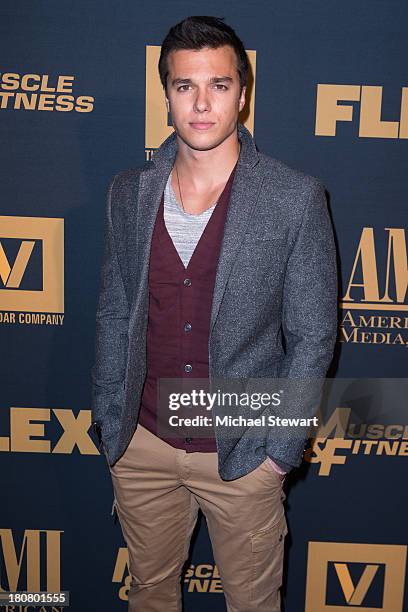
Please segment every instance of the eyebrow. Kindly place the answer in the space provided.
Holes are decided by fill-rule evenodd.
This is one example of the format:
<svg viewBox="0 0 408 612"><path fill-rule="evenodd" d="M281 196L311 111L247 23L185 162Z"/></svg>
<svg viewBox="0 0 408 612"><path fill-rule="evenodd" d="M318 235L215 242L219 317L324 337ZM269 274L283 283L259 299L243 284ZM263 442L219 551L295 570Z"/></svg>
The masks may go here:
<svg viewBox="0 0 408 612"><path fill-rule="evenodd" d="M214 77L210 78L209 82L212 83L229 82L233 82L233 81L232 77L226 76L222 77ZM192 79L186 78L188 79L184 79L178 78L172 80L171 85L173 86L181 84L188 84L192 83Z"/></svg>

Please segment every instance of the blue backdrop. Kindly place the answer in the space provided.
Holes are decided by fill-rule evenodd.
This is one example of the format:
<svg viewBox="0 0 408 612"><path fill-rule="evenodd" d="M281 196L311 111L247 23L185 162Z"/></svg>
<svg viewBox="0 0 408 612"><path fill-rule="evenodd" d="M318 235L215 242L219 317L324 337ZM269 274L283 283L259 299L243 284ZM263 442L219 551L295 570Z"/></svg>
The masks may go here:
<svg viewBox="0 0 408 612"><path fill-rule="evenodd" d="M408 448L404 410L393 418L393 405L378 379L406 377L408 336L406 221L408 110L406 3L400 0L329 3L319 0L206 2L105 0L63 3L2 1L0 8L0 117L1 139L0 286L1 358L0 439L1 482L0 527L0 590L65 590L70 592L72 611L127 610L127 551L118 522L111 514L113 491L104 456L99 454L90 425L90 369L93 363L96 304L102 248L106 191L112 176L120 170L142 164L169 129L159 103L153 104L148 94L157 88L155 54L170 26L192 13L222 16L235 29L250 54L253 68L252 107L244 118L260 150L320 179L326 188L339 254L339 336L330 377L374 381L367 386L351 382L334 415L356 424L347 408L359 415L359 425L378 424L375 435L363 428L360 438L375 440L372 445L337 439L335 450L327 445L326 432L286 485L288 525L282 607L287 612L339 612L350 609L401 612L408 608L405 579L407 545L405 467ZM184 582L185 610L225 610L221 583L215 566L204 520L199 521ZM383 397L380 417L369 408ZM381 429L385 413L396 429Z"/></svg>

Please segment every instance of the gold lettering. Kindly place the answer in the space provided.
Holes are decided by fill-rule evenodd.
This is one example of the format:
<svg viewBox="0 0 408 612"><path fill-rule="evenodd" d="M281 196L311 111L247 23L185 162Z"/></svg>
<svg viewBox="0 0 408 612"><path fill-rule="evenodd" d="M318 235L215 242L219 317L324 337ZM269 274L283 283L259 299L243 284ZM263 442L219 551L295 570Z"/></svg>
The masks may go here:
<svg viewBox="0 0 408 612"><path fill-rule="evenodd" d="M338 105L338 101L360 101L360 85L346 85L318 84L317 89L316 115L315 128L315 135L322 136L335 136L337 121L344 121L351 122L353 117L353 106L344 104Z"/></svg>
<svg viewBox="0 0 408 612"><path fill-rule="evenodd" d="M359 137L386 138L398 138L399 123L390 121L381 121L382 92L383 86L362 86L360 119L359 132Z"/></svg>

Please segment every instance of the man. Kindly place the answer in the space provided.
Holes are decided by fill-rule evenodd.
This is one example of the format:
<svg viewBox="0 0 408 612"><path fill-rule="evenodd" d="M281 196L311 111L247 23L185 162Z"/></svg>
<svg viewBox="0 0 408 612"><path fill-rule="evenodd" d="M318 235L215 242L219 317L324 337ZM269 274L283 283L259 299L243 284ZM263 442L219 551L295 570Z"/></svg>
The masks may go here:
<svg viewBox="0 0 408 612"><path fill-rule="evenodd" d="M180 579L199 508L205 516L229 612L280 611L284 537L287 532L282 484L286 473L301 463L306 439L292 433L277 435L266 427L260 440L247 428L229 438L215 428L206 436L174 434L164 427L165 415L158 410L159 379L211 379L323 378L331 361L337 329L337 285L334 241L321 182L257 150L250 132L237 119L245 104L248 61L242 42L223 20L211 17L191 17L172 27L162 45L159 70L174 131L143 167L120 172L110 184L107 206L106 239L97 316L96 357L93 373L93 418L112 476L117 513L128 548L131 579L129 611L181 611Z"/></svg>

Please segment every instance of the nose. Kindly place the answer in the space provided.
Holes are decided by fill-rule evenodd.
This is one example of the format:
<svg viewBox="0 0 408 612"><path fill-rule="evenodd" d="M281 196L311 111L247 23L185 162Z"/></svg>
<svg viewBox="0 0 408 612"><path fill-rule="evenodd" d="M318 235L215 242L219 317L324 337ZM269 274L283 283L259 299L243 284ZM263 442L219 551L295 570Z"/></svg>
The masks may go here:
<svg viewBox="0 0 408 612"><path fill-rule="evenodd" d="M198 88L194 103L194 111L197 112L202 112L210 110L210 103L209 98L207 92L205 88Z"/></svg>

